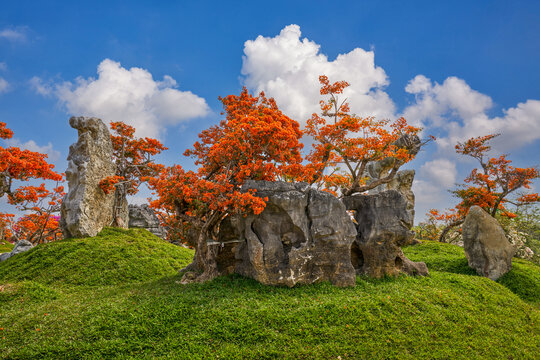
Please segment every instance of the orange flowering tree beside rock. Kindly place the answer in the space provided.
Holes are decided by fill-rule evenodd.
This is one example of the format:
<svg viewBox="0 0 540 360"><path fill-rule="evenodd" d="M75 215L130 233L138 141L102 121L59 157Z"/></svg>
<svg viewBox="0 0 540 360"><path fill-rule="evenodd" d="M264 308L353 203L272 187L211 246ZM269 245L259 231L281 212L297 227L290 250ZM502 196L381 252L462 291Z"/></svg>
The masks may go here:
<svg viewBox="0 0 540 360"><path fill-rule="evenodd" d="M506 205L522 206L540 201L539 193L523 193L512 199L508 196L522 189L529 189L533 180L540 177L539 169L535 167L521 168L513 167L505 155L488 158L487 153L491 148L489 142L499 134L489 135L471 138L463 143L459 143L455 146L457 153L471 157L477 160L480 166L472 170L465 180L465 184L452 193L461 200L454 208L442 213L436 210L431 210L428 216L435 220L444 222L445 226L439 237L439 241L444 241L449 230L462 224L471 206L478 205L495 218L497 214L504 217L512 218L516 215L508 209Z"/></svg>
<svg viewBox="0 0 540 360"><path fill-rule="evenodd" d="M5 148L0 146L0 197L6 196L9 204L17 206L19 210L27 212L27 214L16 221L13 214L4 213L0 214L4 237L13 237L17 239L24 239L36 243L57 239L59 235L58 224L58 219L52 214L59 211L60 202L63 195L63 187L59 183L63 181L62 175L53 171L54 166L46 161L48 155L14 147ZM33 179L42 179L56 181L56 186L51 192L46 188L44 183L38 186L27 185L14 188L14 181L28 181ZM4 123L0 122L0 139L10 139L14 133Z"/></svg>
<svg viewBox="0 0 540 360"><path fill-rule="evenodd" d="M309 163L305 168L301 179L310 183L326 189L336 194L347 196L357 192L363 192L389 182L393 179L400 167L414 158L415 154L406 140L418 134L421 129L408 125L404 118L400 118L392 122L385 120L377 120L372 117L359 117L351 113L346 99L342 100L338 97L349 84L343 80L331 84L326 76L322 75L319 79L321 85L320 94L329 97L320 101L321 115L314 113L307 123L305 133L314 139L313 148L306 159ZM383 177L367 183L365 173L368 163L379 161L384 159L391 160L390 172Z"/></svg>
<svg viewBox="0 0 540 360"><path fill-rule="evenodd" d="M100 187L107 194L114 190L115 195L113 213L113 226L122 227L127 227L127 195L135 195L139 190L140 185L152 177L157 176L163 166L154 162L154 156L167 149L162 143L155 139L149 138L135 138L135 128L122 122L111 122L111 128L114 133L111 136L113 151L113 155L116 165L116 174L103 179L100 183Z"/></svg>
<svg viewBox="0 0 540 360"><path fill-rule="evenodd" d="M205 281L217 276L216 258L218 247L211 243L216 239L220 223L230 214L260 213L264 210L265 200L256 196L252 191L242 191L241 186L247 180L274 180L278 178L286 178L294 172L298 173L302 163L299 124L282 113L272 98L267 98L262 92L257 96L250 95L245 87L239 95L230 95L219 99L223 103L225 118L219 124L201 132L198 141L184 155L192 157L199 168L195 171L187 171L178 165L168 167L156 178L149 181L159 199L152 203L153 208L164 209L169 213L175 213L179 222L184 228L184 236L195 246L196 252L194 262L188 267L199 274L195 281Z"/></svg>

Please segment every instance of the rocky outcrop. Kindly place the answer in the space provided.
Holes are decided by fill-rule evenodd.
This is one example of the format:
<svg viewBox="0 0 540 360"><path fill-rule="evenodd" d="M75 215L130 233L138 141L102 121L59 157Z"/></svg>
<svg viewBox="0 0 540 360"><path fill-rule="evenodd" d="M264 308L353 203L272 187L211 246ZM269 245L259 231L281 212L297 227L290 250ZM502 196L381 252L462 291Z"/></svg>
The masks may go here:
<svg viewBox="0 0 540 360"><path fill-rule="evenodd" d="M396 190L404 196L407 202L407 210L414 220L415 197L412 190L412 186L415 174L413 169L398 171L394 178L388 183L380 185L375 188L370 190L370 194L374 194L389 190ZM387 176L395 164L396 159L391 157L368 163L364 175L367 179L368 183ZM422 140L416 135L411 135L405 134L397 140L394 144L398 147L407 149L410 154L414 156L419 152L422 146Z"/></svg>
<svg viewBox="0 0 540 360"><path fill-rule="evenodd" d="M255 189L257 196L268 197L267 205L260 215L237 216L229 218L220 226L219 241L208 246L218 246L217 263L218 269L221 274L235 273L255 279L264 284L293 286L297 284L307 284L323 281L329 281L336 286L355 286L355 271L351 262L351 247L356 235L355 227L341 202L330 194L313 189L306 184L297 184L281 182L247 181L242 189Z"/></svg>
<svg viewBox="0 0 540 360"><path fill-rule="evenodd" d="M476 270L477 274L496 280L511 269L512 260L515 250L506 237L504 231L496 219L491 216L478 206L472 206L469 211L462 226L462 230L465 253L470 267Z"/></svg>
<svg viewBox="0 0 540 360"><path fill-rule="evenodd" d="M69 189L62 202L60 227L61 226L64 237L82 237L95 236L103 227L111 224L114 193L105 194L99 186L99 182L105 177L115 175L115 165L112 159L112 145L109 131L107 127L99 118L73 117L68 121L72 127L78 130L78 142L70 146L68 158L68 166L66 173Z"/></svg>
<svg viewBox="0 0 540 360"><path fill-rule="evenodd" d="M4 261L13 256L20 253L25 252L33 248L33 247L32 243L26 240L19 240L15 245L11 252L5 253L0 254L0 262Z"/></svg>
<svg viewBox="0 0 540 360"><path fill-rule="evenodd" d="M384 191L391 190L395 190L399 192L404 196L407 203L406 208L413 220L414 220L415 210L415 196L412 190L412 186L415 175L415 170L409 169L397 172L396 176L387 184L383 184L369 191L371 194L375 194L380 193Z"/></svg>
<svg viewBox="0 0 540 360"><path fill-rule="evenodd" d="M166 235L166 231L161 225L158 217L152 209L146 204L141 205L137 205L129 204L129 228L142 228L147 230L153 234L165 240Z"/></svg>
<svg viewBox="0 0 540 360"><path fill-rule="evenodd" d="M347 209L353 211L357 229L357 235L351 249L352 262L357 274L378 278L388 275L393 276L403 273L411 275L429 275L427 267L424 262L414 262L405 257L401 249L402 246L411 244L415 234L410 230L413 224L411 213L407 209L407 201L401 193L395 190L389 190L373 195L363 195L359 194L344 198L343 201Z"/></svg>

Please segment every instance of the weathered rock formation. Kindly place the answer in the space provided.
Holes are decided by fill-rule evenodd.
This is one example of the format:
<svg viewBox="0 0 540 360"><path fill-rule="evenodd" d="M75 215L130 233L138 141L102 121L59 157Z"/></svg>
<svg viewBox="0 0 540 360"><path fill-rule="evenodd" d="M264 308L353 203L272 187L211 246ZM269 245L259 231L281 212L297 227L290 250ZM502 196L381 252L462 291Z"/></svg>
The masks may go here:
<svg viewBox="0 0 540 360"><path fill-rule="evenodd" d="M470 267L476 270L477 274L496 280L511 269L512 260L515 250L506 238L504 231L496 219L491 216L478 206L472 206L469 211L462 226L462 230L465 253Z"/></svg>
<svg viewBox="0 0 540 360"><path fill-rule="evenodd" d="M414 220L415 197L412 190L412 186L415 174L415 170L402 170L397 172L394 178L388 183L380 185L370 191L371 194L380 193L389 190L397 190L404 196L407 202L407 210ZM395 164L396 159L391 157L372 162L367 165L364 176L368 178L367 183L374 181L387 176ZM419 137L415 135L404 135L396 141L395 145L402 148L406 148L410 154L415 155L421 150L422 143Z"/></svg>
<svg viewBox="0 0 540 360"><path fill-rule="evenodd" d="M164 239L166 236L166 231L161 225L158 217L152 209L146 204L141 205L137 205L129 204L129 228L143 228L149 231L153 234L159 237Z"/></svg>
<svg viewBox="0 0 540 360"><path fill-rule="evenodd" d="M407 203L406 208L410 215L413 221L414 220L415 210L415 196L412 190L412 186L415 175L415 170L410 169L397 172L396 176L387 184L383 184L369 191L371 194L375 194L380 193L384 191L391 190L396 190L402 194L405 198Z"/></svg>
<svg viewBox="0 0 540 360"><path fill-rule="evenodd" d="M109 131L107 127L99 118L73 117L69 120L70 126L78 130L78 142L70 146L68 158L68 167L66 171L66 176L70 190L63 199L62 203L60 224L64 237L80 237L95 236L103 227L111 224L114 193L105 194L99 186L99 182L105 177L115 175L115 165L112 159L112 145Z"/></svg>
<svg viewBox="0 0 540 360"><path fill-rule="evenodd" d="M353 211L357 229L357 237L351 248L351 254L352 262L357 274L378 278L388 275L393 276L402 273L413 275L429 275L427 267L424 262L414 262L405 257L400 247L411 244L415 234L410 230L413 224L411 213L407 209L407 202L404 196L395 190L389 190L373 195L354 195L343 199L346 208Z"/></svg>
<svg viewBox="0 0 540 360"><path fill-rule="evenodd" d="M265 210L259 215L240 216L232 217L225 221L220 228L219 241L209 245L219 247L217 258L218 271L222 274L235 273L255 279L264 284L293 286L297 284L308 284L320 281L329 281L336 286L355 286L355 272L351 262L351 246L357 234L353 223L340 200L329 194L309 188L306 184L297 184L281 182L249 181L244 184L244 189L257 189L256 196L269 197Z"/></svg>
<svg viewBox="0 0 540 360"><path fill-rule="evenodd" d="M5 253L0 254L0 262L1 262L15 255L29 250L33 248L33 247L32 243L26 240L19 240L15 245L11 252Z"/></svg>

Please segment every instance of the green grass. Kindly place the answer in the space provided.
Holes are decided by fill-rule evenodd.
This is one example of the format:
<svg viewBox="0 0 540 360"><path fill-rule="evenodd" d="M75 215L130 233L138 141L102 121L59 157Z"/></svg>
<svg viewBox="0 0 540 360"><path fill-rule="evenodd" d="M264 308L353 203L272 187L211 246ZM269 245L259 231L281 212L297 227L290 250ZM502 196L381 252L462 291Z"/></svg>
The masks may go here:
<svg viewBox="0 0 540 360"><path fill-rule="evenodd" d="M476 276L476 271L469 267L464 253L464 249L458 246L449 244L443 244L438 242L424 241L422 245L416 246L411 246L404 249L406 256L415 261L424 261L428 267L430 272L435 271ZM523 300L536 305L540 305L540 267L532 262L517 258L513 258L512 263L512 270L496 281L508 288Z"/></svg>
<svg viewBox="0 0 540 360"><path fill-rule="evenodd" d="M97 237L82 239L68 239L63 241L50 243L39 246L5 261L0 269L0 281L27 280L37 281L45 284L66 285L86 285L90 286L107 285L118 285L133 282L147 281L172 274L190 262L193 256L192 251L165 242L145 230L133 229L129 230L111 229L105 229Z"/></svg>
<svg viewBox="0 0 540 360"><path fill-rule="evenodd" d="M142 231L107 230L98 237L84 240L68 240L36 248L0 264L0 359L100 359L117 358L148 359L159 358L182 359L338 359L416 359L420 358L461 359L535 359L539 349L540 318L537 303L522 289L538 279L539 267L516 261L513 270L498 283L475 275L462 266L464 257L462 249L443 244L429 243L404 249L409 257L429 263L431 276L426 278L399 277L378 280L359 278L355 288L336 288L326 283L290 288L264 286L252 280L234 276L222 277L206 284L180 285L178 269L190 262L191 251L168 244ZM108 260L115 252L121 252L111 264ZM103 273L102 281L94 275L94 270ZM136 276L129 275L130 268L136 269ZM78 256L69 256L75 250Z"/></svg>
<svg viewBox="0 0 540 360"><path fill-rule="evenodd" d="M0 254L3 253L7 252L11 252L13 248L14 245L6 241L1 241L0 239Z"/></svg>

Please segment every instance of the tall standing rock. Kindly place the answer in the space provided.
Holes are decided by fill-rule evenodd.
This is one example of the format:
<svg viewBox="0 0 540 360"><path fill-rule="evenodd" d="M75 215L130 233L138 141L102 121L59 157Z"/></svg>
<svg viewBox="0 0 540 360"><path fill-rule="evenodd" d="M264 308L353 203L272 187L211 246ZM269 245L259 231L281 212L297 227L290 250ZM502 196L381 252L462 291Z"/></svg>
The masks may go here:
<svg viewBox="0 0 540 360"><path fill-rule="evenodd" d="M378 278L388 275L394 276L403 273L414 275L429 275L427 267L424 262L414 262L405 257L400 247L411 244L415 233L411 231L412 223L412 215L407 209L407 203L405 197L399 192L395 190L389 190L373 195L363 195L359 194L344 198L343 202L348 210L353 210L358 234L351 250L352 263L358 275L365 275Z"/></svg>
<svg viewBox="0 0 540 360"><path fill-rule="evenodd" d="M506 273L511 269L512 260L515 250L506 238L504 231L498 221L478 206L472 206L469 211L462 226L462 231L465 253L470 267L476 270L478 274L489 278L495 280Z"/></svg>
<svg viewBox="0 0 540 360"><path fill-rule="evenodd" d="M72 117L69 121L71 127L78 130L78 141L69 147L68 166L66 173L69 189L62 202L60 224L64 237L88 237L95 236L103 227L111 224L114 193L105 194L99 186L99 182L106 177L115 175L115 165L113 161L113 152L110 133L106 125L99 118L77 117Z"/></svg>
<svg viewBox="0 0 540 360"><path fill-rule="evenodd" d="M350 259L350 249L356 235L356 230L342 203L331 194L312 189L306 184L297 184L281 182L247 181L242 189L255 189L257 196L268 197L267 205L260 215L236 216L228 219L220 226L219 241L208 246L218 246L217 265L220 274L236 273L255 279L263 284L293 286L297 284L307 284L323 281L329 281L336 286L355 286L355 272Z"/></svg>

